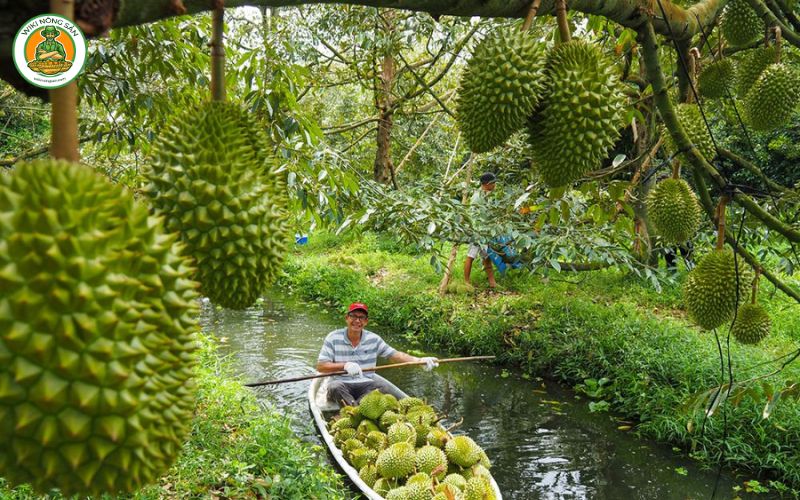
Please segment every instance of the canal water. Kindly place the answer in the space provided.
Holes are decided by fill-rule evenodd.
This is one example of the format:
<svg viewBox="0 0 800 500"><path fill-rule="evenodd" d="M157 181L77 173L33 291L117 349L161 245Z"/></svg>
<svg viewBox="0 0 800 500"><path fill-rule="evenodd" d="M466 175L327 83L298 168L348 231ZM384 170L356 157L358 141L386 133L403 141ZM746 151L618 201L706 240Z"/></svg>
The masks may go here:
<svg viewBox="0 0 800 500"><path fill-rule="evenodd" d="M715 470L702 470L691 460L667 446L648 443L620 429L624 425L608 413L590 413L587 398L580 399L570 390L540 381L525 380L487 363L455 363L442 365L431 373L416 367L387 370L380 373L410 394L424 398L447 417L445 425L463 421L456 431L466 433L485 449L493 464L492 472L506 499L711 499L717 474ZM244 382L311 375L323 340L328 331L344 326L343 314L333 314L322 306L300 300L290 295L272 294L272 298L246 311L219 310L206 302L201 317L204 331L221 339L222 351L233 357L236 369ZM291 418L296 431L307 440L319 443L308 409L306 395L309 382L297 382L254 389L261 400L274 405ZM407 351L421 348L410 344L401 336L393 336L378 325L370 324L368 328L380 334L394 347ZM718 482L716 499L735 498L735 478L726 471ZM425 354L447 357L446 353L430 352Z"/></svg>

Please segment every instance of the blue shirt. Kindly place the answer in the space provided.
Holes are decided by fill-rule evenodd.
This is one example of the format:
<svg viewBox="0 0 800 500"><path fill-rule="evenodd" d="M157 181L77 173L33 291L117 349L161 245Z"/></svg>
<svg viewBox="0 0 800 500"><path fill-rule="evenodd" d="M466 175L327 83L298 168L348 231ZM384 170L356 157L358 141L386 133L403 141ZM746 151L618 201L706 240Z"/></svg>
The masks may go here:
<svg viewBox="0 0 800 500"><path fill-rule="evenodd" d="M358 345L354 348L347 335L347 328L331 331L325 339L318 358L318 362L331 362L340 363L355 362L359 364L362 369L375 367L378 357L388 358L394 355L397 351L386 343L380 336L367 330L362 330L361 339ZM358 377L344 376L335 376L334 379L349 383L368 382L374 377L374 373L370 372Z"/></svg>

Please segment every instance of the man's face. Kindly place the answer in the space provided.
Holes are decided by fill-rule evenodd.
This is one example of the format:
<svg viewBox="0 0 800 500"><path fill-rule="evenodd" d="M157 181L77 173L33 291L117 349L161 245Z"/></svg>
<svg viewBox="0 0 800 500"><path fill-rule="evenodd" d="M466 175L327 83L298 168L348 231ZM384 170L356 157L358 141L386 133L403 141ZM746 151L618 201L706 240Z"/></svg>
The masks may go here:
<svg viewBox="0 0 800 500"><path fill-rule="evenodd" d="M484 191L489 192L493 191L495 188L495 182L489 182L491 183L482 184L481 187Z"/></svg>
<svg viewBox="0 0 800 500"><path fill-rule="evenodd" d="M358 332L362 330L368 323L368 316L364 311L360 310L356 310L349 312L346 316L346 321L349 330Z"/></svg>

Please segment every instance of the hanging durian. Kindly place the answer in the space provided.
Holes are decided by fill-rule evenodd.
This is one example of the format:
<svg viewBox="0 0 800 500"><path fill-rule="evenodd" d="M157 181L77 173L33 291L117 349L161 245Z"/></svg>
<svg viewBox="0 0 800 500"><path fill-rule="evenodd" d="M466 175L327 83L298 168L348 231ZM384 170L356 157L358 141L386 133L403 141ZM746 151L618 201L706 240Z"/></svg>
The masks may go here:
<svg viewBox="0 0 800 500"><path fill-rule="evenodd" d="M237 105L223 102L212 102L189 107L175 117L165 129L155 147L151 163L142 170L147 182L144 189L157 213L165 217L167 228L180 234L189 255L196 259L197 279L201 284L201 292L217 304L234 309L243 309L255 303L278 273L287 249L287 202L283 175L277 173L270 159L263 151L269 146L250 116Z"/></svg>
<svg viewBox="0 0 800 500"><path fill-rule="evenodd" d="M699 108L696 104L684 103L676 105L675 109L678 120L684 129L690 141L699 151L707 161L711 161L716 155L716 150L711 135L706 126ZM669 131L665 127L662 131L664 138L664 148L670 154L676 154L677 148Z"/></svg>
<svg viewBox="0 0 800 500"><path fill-rule="evenodd" d="M757 271L755 280L753 282L750 302L744 304L738 309L731 333L739 343L753 345L757 344L769 335L771 327L771 320L766 310L757 301L758 284L760 273Z"/></svg>
<svg viewBox="0 0 800 500"><path fill-rule="evenodd" d="M735 66L730 58L725 58L713 62L709 64L703 69L698 78L698 87L700 94L707 98L723 98L733 94L735 90L735 84L736 70Z"/></svg>
<svg viewBox="0 0 800 500"><path fill-rule="evenodd" d="M579 39L574 39L555 48L548 61L547 74L552 84L542 109L529 120L529 133L533 164L547 185L553 187L563 186L576 180L591 170L599 168L618 138L623 124L623 112L624 96L618 73L612 61L604 55L599 47Z"/></svg>
<svg viewBox="0 0 800 500"><path fill-rule="evenodd" d="M700 223L701 209L696 196L686 181L678 178L670 178L662 181L655 186L649 194L646 202L649 219L666 244L680 244L691 238L696 232Z"/></svg>
<svg viewBox="0 0 800 500"><path fill-rule="evenodd" d="M731 320L738 306L747 300L747 289L752 281L753 275L741 260L737 260L732 250L724 248L725 234L725 206L727 198L723 197L717 209L718 227L716 249L706 255L688 275L684 288L684 295L689 316L696 324L705 329L713 329Z"/></svg>
<svg viewBox="0 0 800 500"><path fill-rule="evenodd" d="M736 66L737 70L736 81L736 93L738 97L744 97L758 79L762 72L770 65L776 62L778 50L774 45L769 47L760 47L747 51L741 58Z"/></svg>
<svg viewBox="0 0 800 500"><path fill-rule="evenodd" d="M800 103L800 71L788 64L772 64L763 71L745 97L744 102L744 118L752 128L759 131L770 131L783 126L788 122Z"/></svg>
<svg viewBox="0 0 800 500"><path fill-rule="evenodd" d="M753 42L763 35L765 29L765 25L756 12L750 6L746 0L731 0L727 5L721 17L720 25L721 33L731 46L745 46Z"/></svg>
<svg viewBox="0 0 800 500"><path fill-rule="evenodd" d="M458 96L456 115L459 127L469 148L476 153L489 151L505 142L510 135L524 127L525 121L539 103L545 88L545 77L544 72L546 53L544 47L528 31L506 30L496 30L477 45L461 78Z"/></svg>
<svg viewBox="0 0 800 500"><path fill-rule="evenodd" d="M0 444L0 475L13 485L29 482L40 494L57 487L64 495L130 492L164 474L181 449L193 415L193 352L197 293L188 259L182 256L176 236L165 233L161 221L149 215L146 206L134 200L132 194L83 166L54 159L18 164L12 173L0 176Z"/></svg>

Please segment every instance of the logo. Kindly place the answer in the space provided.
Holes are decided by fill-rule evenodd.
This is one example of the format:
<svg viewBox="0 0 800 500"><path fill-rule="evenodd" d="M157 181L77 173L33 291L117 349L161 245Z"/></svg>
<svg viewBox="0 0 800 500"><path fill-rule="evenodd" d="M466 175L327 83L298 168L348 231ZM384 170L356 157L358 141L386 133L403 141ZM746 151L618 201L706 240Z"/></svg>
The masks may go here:
<svg viewBox="0 0 800 500"><path fill-rule="evenodd" d="M13 44L13 60L18 71L26 81L37 87L49 89L61 87L73 81L83 69L87 53L86 39L79 27L66 18L52 14L44 14L33 18L26 22L16 34Z"/></svg>

